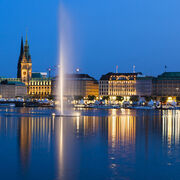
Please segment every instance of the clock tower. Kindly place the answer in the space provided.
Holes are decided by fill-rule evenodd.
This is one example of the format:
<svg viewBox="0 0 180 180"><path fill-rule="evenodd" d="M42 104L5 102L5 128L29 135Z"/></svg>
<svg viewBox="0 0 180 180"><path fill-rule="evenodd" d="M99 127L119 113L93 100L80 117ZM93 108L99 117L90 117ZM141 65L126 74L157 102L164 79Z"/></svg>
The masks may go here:
<svg viewBox="0 0 180 180"><path fill-rule="evenodd" d="M21 41L21 48L18 64L17 74L17 78L20 78L23 83L25 83L25 85L28 85L30 78L31 80L32 74L32 65L31 56L29 52L29 47L27 39L27 36L26 39L24 47L23 45L23 38Z"/></svg>

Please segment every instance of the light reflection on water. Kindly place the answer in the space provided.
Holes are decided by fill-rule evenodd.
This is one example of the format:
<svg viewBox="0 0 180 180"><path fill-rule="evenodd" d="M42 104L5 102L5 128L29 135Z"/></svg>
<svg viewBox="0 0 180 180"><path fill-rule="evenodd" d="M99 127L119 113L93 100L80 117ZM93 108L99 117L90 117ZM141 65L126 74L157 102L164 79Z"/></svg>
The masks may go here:
<svg viewBox="0 0 180 180"><path fill-rule="evenodd" d="M162 133L163 142L168 144L168 146L171 146L173 144L179 144L180 142L179 140L180 136L180 116L179 111L172 111L168 110L170 111L165 111L163 112L162 121L162 131L163 135Z"/></svg>
<svg viewBox="0 0 180 180"><path fill-rule="evenodd" d="M180 170L180 111L174 111L170 110L166 111L149 111L121 109L122 110L96 110L90 111L90 116L87 116L88 110L82 111L86 116L78 117L54 117L47 115L52 113L54 109L35 109L19 108L13 110L11 109L1 110L1 112L12 112L11 116L0 112L0 141L1 145L0 154L0 174L1 179L13 179L11 178L20 179L150 179L155 178L176 179L180 178L178 173ZM29 112L42 113L42 115L32 116L19 116L19 114L25 114ZM6 173L10 165L13 169L11 173ZM47 112L43 116L43 112Z"/></svg>

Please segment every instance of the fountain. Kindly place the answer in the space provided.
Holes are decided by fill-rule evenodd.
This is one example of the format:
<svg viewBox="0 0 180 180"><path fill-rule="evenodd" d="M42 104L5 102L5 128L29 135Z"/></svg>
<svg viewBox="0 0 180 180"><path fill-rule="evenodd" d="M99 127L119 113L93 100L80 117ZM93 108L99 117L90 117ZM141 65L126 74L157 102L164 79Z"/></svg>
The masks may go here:
<svg viewBox="0 0 180 180"><path fill-rule="evenodd" d="M64 70L63 62L63 58L62 54L64 53L61 53L60 58L60 64L58 70L59 68L58 85L56 95L56 99L57 99L59 103L58 108L58 113L52 115L63 117L76 117L80 116L80 114L76 112L71 111L67 111L66 106L64 106L65 102L64 104L64 73L63 69Z"/></svg>
<svg viewBox="0 0 180 180"><path fill-rule="evenodd" d="M60 52L60 57L59 62L60 60L59 70L58 85L57 94L57 98L60 93L60 95L58 99L60 103L60 104L59 108L60 107L59 111L61 115L64 115L64 104L63 100L64 96L64 85L63 87L64 83L64 81L63 72L64 74L63 69L63 57L62 53L64 52Z"/></svg>
<svg viewBox="0 0 180 180"><path fill-rule="evenodd" d="M70 47L68 46L67 45L67 34L68 30L66 26L67 22L67 19L66 14L62 5L61 4L60 13L60 41L59 46L60 44L59 53L59 57L58 74L58 80L57 85L56 98L59 103L58 108L58 113L55 114L53 113L54 116L77 116L75 117L80 116L80 114L76 112L76 113L71 110L72 111L67 111L67 109L64 105L64 82L65 64L64 62L68 63L67 62L67 54L66 47Z"/></svg>

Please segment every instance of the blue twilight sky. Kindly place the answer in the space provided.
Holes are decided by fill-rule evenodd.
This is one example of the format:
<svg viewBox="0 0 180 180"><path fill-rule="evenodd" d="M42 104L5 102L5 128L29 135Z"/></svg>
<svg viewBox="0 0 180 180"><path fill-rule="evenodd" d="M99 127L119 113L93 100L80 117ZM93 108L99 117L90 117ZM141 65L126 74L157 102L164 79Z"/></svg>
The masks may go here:
<svg viewBox="0 0 180 180"><path fill-rule="evenodd" d="M74 68L79 67L82 73L88 73L96 77L100 77L100 75L111 71L115 71L115 66L119 65L119 72L132 72L133 65L136 65L136 70L149 75L156 75L164 71L164 66L167 65L169 71L180 71L180 10L180 0L62 0L71 25L71 36L72 38L70 47L71 59L74 63ZM21 35L25 37L27 29L28 37L33 65L33 71L45 71L51 65L57 64L58 57L59 21L60 0L0 0L0 76L4 76L15 77L18 58L19 56Z"/></svg>

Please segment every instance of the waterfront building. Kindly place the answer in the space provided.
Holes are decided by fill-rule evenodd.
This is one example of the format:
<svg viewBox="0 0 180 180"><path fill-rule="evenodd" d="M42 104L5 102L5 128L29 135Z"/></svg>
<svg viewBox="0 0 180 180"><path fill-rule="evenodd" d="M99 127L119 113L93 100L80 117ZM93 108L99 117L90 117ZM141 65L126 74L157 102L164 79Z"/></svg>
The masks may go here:
<svg viewBox="0 0 180 180"><path fill-rule="evenodd" d="M148 76L141 76L141 75L137 77L136 82L136 95L140 96L141 97L148 96L152 96L153 88L153 81L154 77Z"/></svg>
<svg viewBox="0 0 180 180"><path fill-rule="evenodd" d="M120 96L124 97L124 100L129 100L129 97L135 95L141 97L150 97L155 98L158 100L162 100L163 97L164 101L169 101L170 102L174 100L179 101L180 101L180 72L164 72L164 73L158 76L159 77L144 76L143 77L141 73L109 73L105 75L102 76L99 83L99 95L101 99L104 96L109 96L114 101L116 96Z"/></svg>
<svg viewBox="0 0 180 180"><path fill-rule="evenodd" d="M21 82L21 79L19 78L10 78L0 77L0 84L2 81L6 81L10 82L8 81L13 82L11 81L16 82Z"/></svg>
<svg viewBox="0 0 180 180"><path fill-rule="evenodd" d="M66 97L71 96L81 96L85 98L86 98L93 95L97 97L98 97L99 93L99 90L98 81L96 80L92 77L87 74L67 74L65 77L65 91L64 93Z"/></svg>
<svg viewBox="0 0 180 180"><path fill-rule="evenodd" d="M5 98L7 99L20 97L23 98L27 95L27 88L24 83L23 83L19 81L8 81L7 79L5 80L0 80L0 98Z"/></svg>
<svg viewBox="0 0 180 180"><path fill-rule="evenodd" d="M41 72L36 72L32 73L32 63L31 56L29 52L29 47L27 39L27 36L26 38L25 45L23 45L23 39L21 39L21 47L20 54L18 62L17 75L17 79L15 80L23 82L27 87L27 95L34 98L49 98L51 95L51 78L47 78L47 73Z"/></svg>
<svg viewBox="0 0 180 180"><path fill-rule="evenodd" d="M153 79L153 96L157 97L158 99L162 97L168 98L170 99L174 99L174 100L178 97L180 97L180 72L164 72L164 73L160 75L156 78Z"/></svg>
<svg viewBox="0 0 180 180"><path fill-rule="evenodd" d="M88 95L102 98L104 96L108 96L112 99L115 99L116 96L120 96L124 97L124 100L129 100L129 97L136 95L141 97L146 96L150 96L159 98L164 97L174 99L180 99L180 72L166 72L156 77L149 77L147 76L143 77L141 73L108 73L102 76L99 82L95 79L87 74L69 74L65 75L64 86L64 97L71 97L80 96L87 100ZM25 46L23 43L23 38L21 41L21 47L20 54L18 62L17 74L17 78L0 78L0 83L6 80L9 82L23 82L26 86L26 90L27 94L31 97L40 98L50 98L56 94L57 81L56 78L47 78L47 73L41 73L37 72L32 74L32 63L28 42L26 36Z"/></svg>
<svg viewBox="0 0 180 180"><path fill-rule="evenodd" d="M98 81L92 77L87 74L66 74L64 78L64 96L67 97L73 97L77 96L81 97L86 98L90 95L90 96L94 96L98 97L99 95L99 90ZM57 83L57 78L55 78L53 84L53 95L57 94L56 93Z"/></svg>
<svg viewBox="0 0 180 180"><path fill-rule="evenodd" d="M21 41L21 47L20 54L18 62L17 73L17 78L21 79L22 82L26 84L24 85L28 85L30 78L31 80L32 74L32 65L31 56L29 52L29 47L27 39L27 36L26 38L25 44L23 47L23 38Z"/></svg>
<svg viewBox="0 0 180 180"><path fill-rule="evenodd" d="M30 81L29 80L28 89L28 93L31 97L36 98L50 98L52 93L52 78L48 78L46 77L47 73L32 73L32 77Z"/></svg>
<svg viewBox="0 0 180 180"><path fill-rule="evenodd" d="M122 96L126 101L126 99L129 100L129 97L137 94L136 91L136 84L137 76L141 74L142 73L113 73L111 72L104 75L100 78L99 87L99 95L101 99L104 96L108 96L113 99L117 96Z"/></svg>

